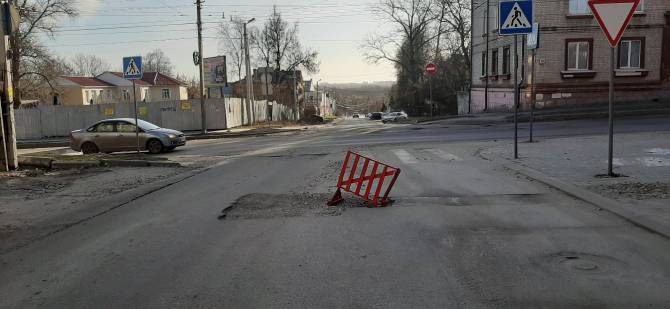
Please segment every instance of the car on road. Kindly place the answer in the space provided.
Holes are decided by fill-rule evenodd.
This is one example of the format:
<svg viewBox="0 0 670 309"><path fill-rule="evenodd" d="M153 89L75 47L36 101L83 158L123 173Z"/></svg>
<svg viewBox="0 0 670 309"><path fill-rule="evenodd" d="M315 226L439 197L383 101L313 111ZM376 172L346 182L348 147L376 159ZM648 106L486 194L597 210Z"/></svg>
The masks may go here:
<svg viewBox="0 0 670 309"><path fill-rule="evenodd" d="M399 121L408 119L408 115L404 112L392 112L383 116L382 121L384 123L396 122Z"/></svg>
<svg viewBox="0 0 670 309"><path fill-rule="evenodd" d="M355 119L359 119L360 118L359 114L354 114L352 117Z"/></svg>
<svg viewBox="0 0 670 309"><path fill-rule="evenodd" d="M383 113L379 112L373 112L375 113L371 113L369 117L370 120L382 120L383 116Z"/></svg>
<svg viewBox="0 0 670 309"><path fill-rule="evenodd" d="M75 151L80 151L85 154L122 152L127 151L133 151L137 149L137 141L135 119L129 118L119 118L99 121L86 129L77 130L70 132L70 147ZM173 150L178 147L186 145L186 138L183 132L159 127L153 124L143 120L138 120L139 126L139 142L140 150L155 154Z"/></svg>

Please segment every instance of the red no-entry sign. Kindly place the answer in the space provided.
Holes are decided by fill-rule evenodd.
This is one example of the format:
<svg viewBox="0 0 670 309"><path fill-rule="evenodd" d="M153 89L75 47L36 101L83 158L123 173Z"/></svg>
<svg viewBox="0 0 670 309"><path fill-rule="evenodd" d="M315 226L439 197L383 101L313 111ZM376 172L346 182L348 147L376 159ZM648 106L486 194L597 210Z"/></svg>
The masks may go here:
<svg viewBox="0 0 670 309"><path fill-rule="evenodd" d="M427 75L431 75L431 76L436 74L437 72L437 66L435 64L431 63L426 66L425 71Z"/></svg>

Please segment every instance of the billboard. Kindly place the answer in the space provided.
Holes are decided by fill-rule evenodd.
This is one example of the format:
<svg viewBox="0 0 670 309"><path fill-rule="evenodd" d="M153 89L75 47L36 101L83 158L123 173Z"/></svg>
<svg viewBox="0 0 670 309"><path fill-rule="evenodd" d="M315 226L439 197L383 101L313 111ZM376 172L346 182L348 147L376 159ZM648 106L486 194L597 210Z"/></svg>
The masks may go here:
<svg viewBox="0 0 670 309"><path fill-rule="evenodd" d="M204 79L205 85L210 86L217 86L224 87L227 83L227 77L226 56L218 56L216 57L204 58Z"/></svg>

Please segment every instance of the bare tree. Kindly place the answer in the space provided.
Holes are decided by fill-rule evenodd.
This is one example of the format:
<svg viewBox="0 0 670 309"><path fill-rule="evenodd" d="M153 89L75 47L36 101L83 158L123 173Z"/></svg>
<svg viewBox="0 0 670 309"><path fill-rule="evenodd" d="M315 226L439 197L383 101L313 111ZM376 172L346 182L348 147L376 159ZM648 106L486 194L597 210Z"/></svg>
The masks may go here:
<svg viewBox="0 0 670 309"><path fill-rule="evenodd" d="M274 64L276 72L280 72L282 69L290 71L300 69L312 73L318 72L319 67L318 56L318 52L303 47L298 37L299 30L297 22L292 25L285 21L275 5L272 14L263 26L261 30L254 32L254 44L258 52L259 61L265 62L265 65L269 67L270 63Z"/></svg>
<svg viewBox="0 0 670 309"><path fill-rule="evenodd" d="M466 66L465 71L469 72L470 64L470 38L471 26L470 22L471 4L471 0L440 0L436 14L439 23L438 34L438 38L436 46L436 57L440 55L441 49L440 42L440 38L445 37L447 44L447 50L451 53L458 53L464 56Z"/></svg>
<svg viewBox="0 0 670 309"><path fill-rule="evenodd" d="M11 40L11 45L13 56L13 65L14 69L12 75L16 95L14 102L16 106L20 105L22 95L31 91L31 88L24 88L22 83L28 79L38 77L50 83L46 74L35 71L43 61L48 54L47 50L43 45L39 44L36 38L37 34L45 34L50 37L54 36L57 23L64 17L74 17L78 15L76 7L78 0L14 0L12 4L16 5L19 14L20 22L19 28L14 30Z"/></svg>
<svg viewBox="0 0 670 309"><path fill-rule="evenodd" d="M174 66L171 61L167 56L162 49L156 49L147 53L143 59L143 70L147 72L156 72L170 76L172 76L174 71Z"/></svg>
<svg viewBox="0 0 670 309"><path fill-rule="evenodd" d="M70 62L70 67L73 75L79 76L92 77L96 76L106 71L110 71L111 67L104 59L98 56L92 55L78 54L73 56Z"/></svg>
<svg viewBox="0 0 670 309"><path fill-rule="evenodd" d="M423 69L428 57L428 51L437 35L432 31L436 17L432 9L435 0L382 0L374 9L375 13L393 23L396 28L389 33L383 34L371 35L362 46L365 58L372 63L378 63L382 61L392 62L396 67L398 75L398 87L405 98L405 107L413 113L419 113L423 111L424 106L422 98Z"/></svg>
<svg viewBox="0 0 670 309"><path fill-rule="evenodd" d="M238 79L241 79L243 74L243 67L245 62L243 37L244 35L244 21L239 18L231 18L230 22L222 22L218 31L219 39L219 49L226 55L227 60L232 62Z"/></svg>

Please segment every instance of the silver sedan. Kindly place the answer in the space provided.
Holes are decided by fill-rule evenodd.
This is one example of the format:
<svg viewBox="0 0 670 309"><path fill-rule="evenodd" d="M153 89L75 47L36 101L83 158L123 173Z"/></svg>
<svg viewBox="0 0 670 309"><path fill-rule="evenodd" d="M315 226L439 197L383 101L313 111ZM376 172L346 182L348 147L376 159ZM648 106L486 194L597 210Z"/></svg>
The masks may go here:
<svg viewBox="0 0 670 309"><path fill-rule="evenodd" d="M101 121L85 129L70 132L70 146L73 150L83 152L84 154L121 152L137 150L137 146L135 120L131 118L121 118L117 119L109 119ZM186 138L183 132L162 128L142 120L138 120L139 128L140 150L149 152L153 154L169 151L186 144Z"/></svg>

